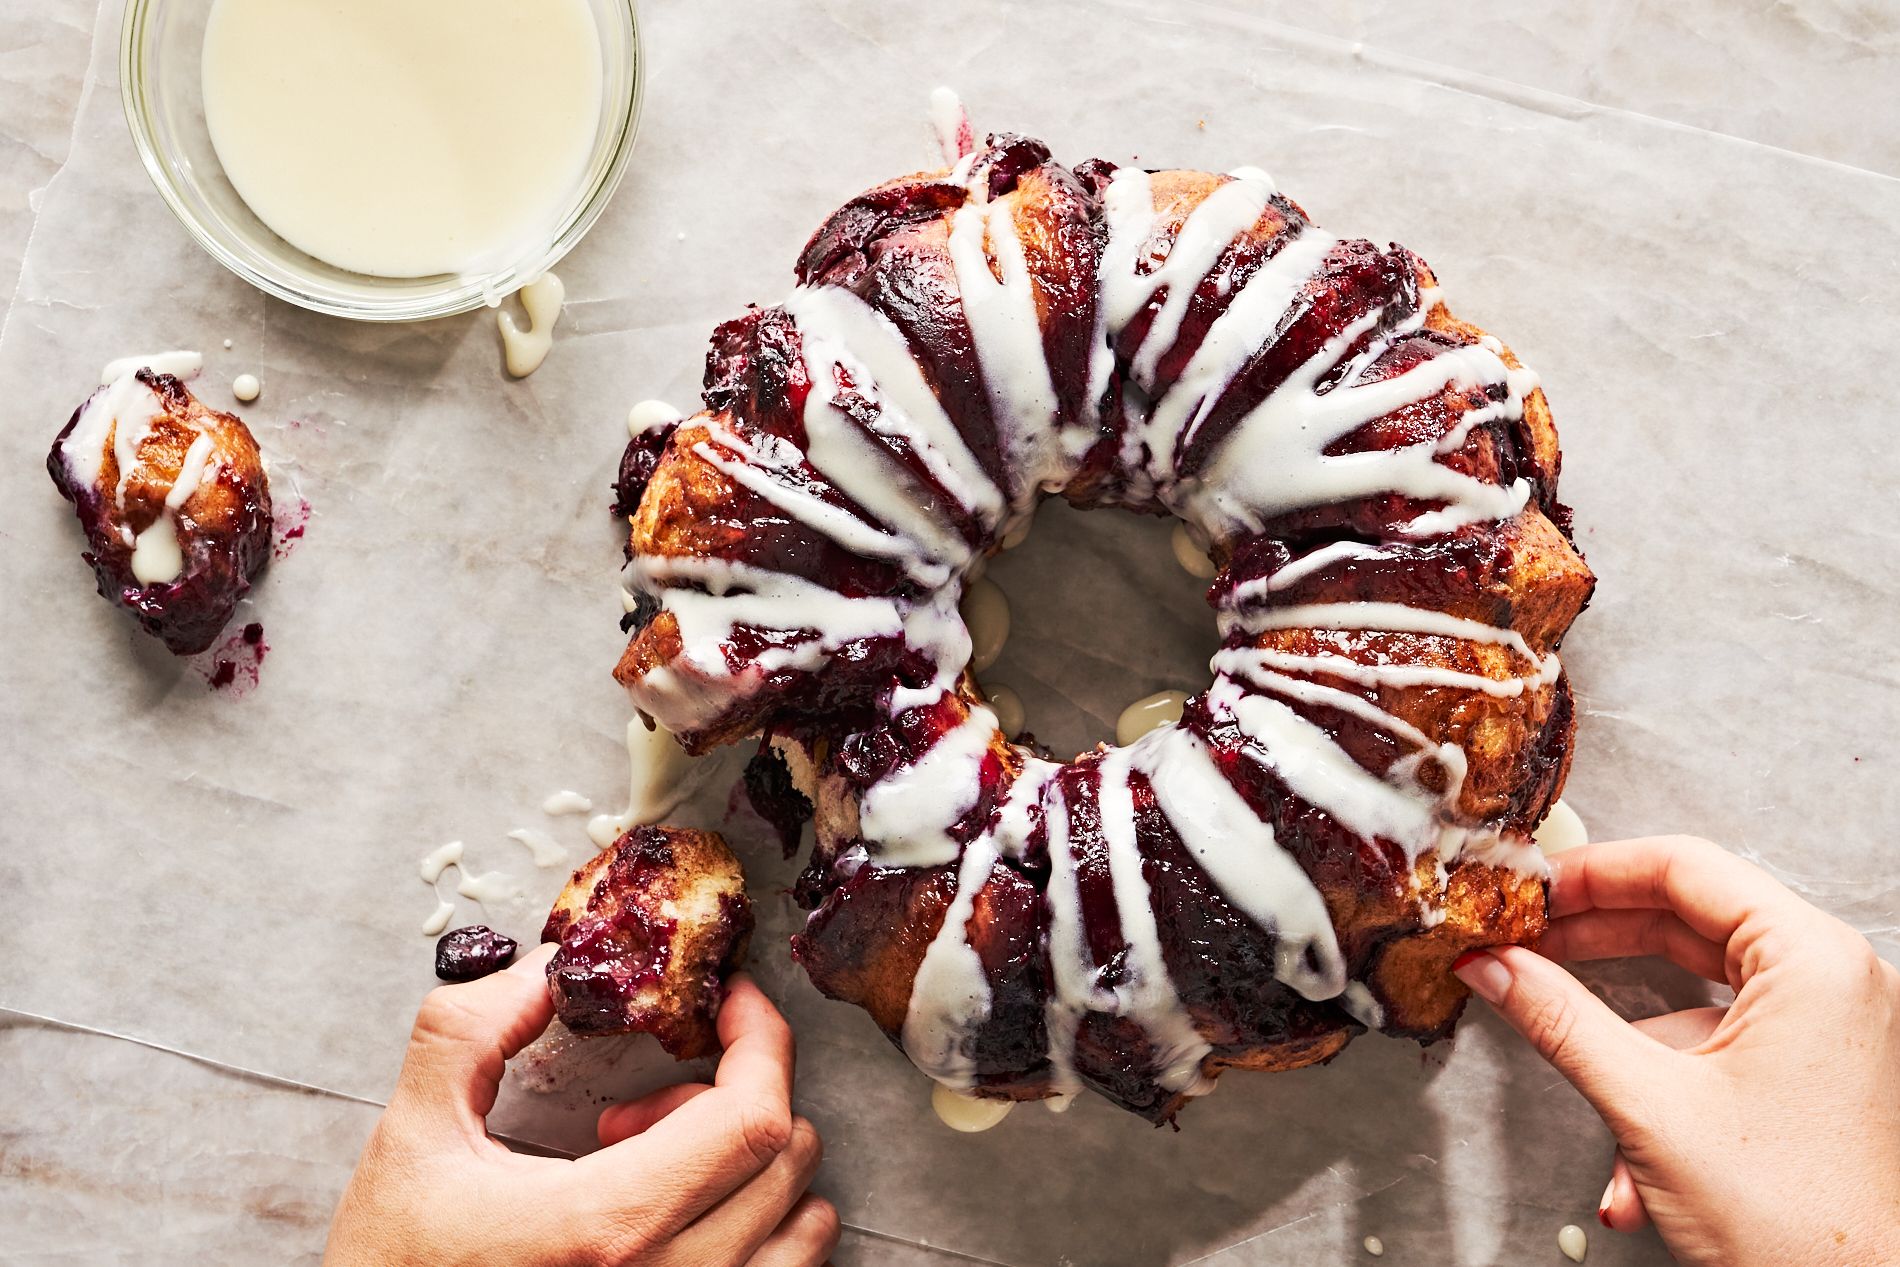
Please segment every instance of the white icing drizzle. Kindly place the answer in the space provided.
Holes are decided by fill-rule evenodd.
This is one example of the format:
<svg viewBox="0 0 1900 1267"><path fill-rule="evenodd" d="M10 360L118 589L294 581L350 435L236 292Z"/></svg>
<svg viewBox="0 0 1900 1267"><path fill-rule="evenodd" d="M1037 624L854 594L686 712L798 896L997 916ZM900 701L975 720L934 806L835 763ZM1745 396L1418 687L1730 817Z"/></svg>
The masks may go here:
<svg viewBox="0 0 1900 1267"><path fill-rule="evenodd" d="M1044 890L1048 922L1047 946L1052 988L1045 1004L1045 1027L1048 1038L1052 1088L1059 1100L1070 1101L1083 1087L1073 1065L1076 1027L1095 1001L1093 987L1095 973L1080 920L1081 904L1069 830L1069 815L1066 797L1059 786L1051 786L1045 816L1050 873Z"/></svg>
<svg viewBox="0 0 1900 1267"><path fill-rule="evenodd" d="M1377 546L1351 541L1341 541L1317 547L1269 575L1263 584L1266 592L1276 592L1289 588L1300 581L1324 571L1335 563L1350 560L1372 560L1392 557L1389 551ZM1248 589L1250 585L1243 585L1237 589Z"/></svg>
<svg viewBox="0 0 1900 1267"><path fill-rule="evenodd" d="M630 437L636 438L652 430L678 422L683 418L682 413L668 402L655 399L648 399L638 402L630 408L627 421Z"/></svg>
<svg viewBox="0 0 1900 1267"><path fill-rule="evenodd" d="M216 465L210 461L216 442L210 434L200 432L188 448L178 473L164 501L165 508L171 512L183 507L207 478L215 478Z"/></svg>
<svg viewBox="0 0 1900 1267"><path fill-rule="evenodd" d="M980 956L968 940L967 927L977 894L987 882L998 857L994 840L985 834L965 849L959 866L956 891L939 928L916 971L902 1035L904 1049L916 1066L944 1087L967 1090L975 1084L974 1063L970 1050L978 1028L991 1016L992 994Z"/></svg>
<svg viewBox="0 0 1900 1267"><path fill-rule="evenodd" d="M1213 1084L1200 1072L1203 1059L1211 1052L1177 996L1165 966L1150 891L1142 873L1142 857L1137 840L1129 776L1133 750L1124 746L1107 754L1101 764L1099 802L1102 836L1125 952L1123 981L1115 988L1115 1012L1137 1021L1157 1050L1155 1078L1164 1089L1191 1095L1204 1094Z"/></svg>
<svg viewBox="0 0 1900 1267"><path fill-rule="evenodd" d="M135 579L146 585L173 582L184 570L184 556L171 513L163 511L144 531L137 534L130 560L130 569Z"/></svg>
<svg viewBox="0 0 1900 1267"><path fill-rule="evenodd" d="M472 876L463 871L456 890L459 895L469 898L486 907L504 904L522 897L522 892L518 883L506 873L499 871L492 871Z"/></svg>
<svg viewBox="0 0 1900 1267"><path fill-rule="evenodd" d="M1143 698L1127 706L1117 718L1115 733L1117 745L1131 745L1150 731L1179 721L1188 697L1187 693L1179 690L1165 690Z"/></svg>
<svg viewBox="0 0 1900 1267"><path fill-rule="evenodd" d="M959 1092L939 1082L933 1087L931 1101L933 1111L942 1123L954 1130L966 1133L979 1133L991 1129L1002 1122L1014 1107L1014 1102L1006 1099L983 1098Z"/></svg>
<svg viewBox="0 0 1900 1267"><path fill-rule="evenodd" d="M1277 327L1307 279L1317 270L1336 239L1305 225L1257 268L1215 321L1180 376L1124 433L1123 466L1144 472L1188 520L1218 536L1259 529L1270 519L1292 511L1395 490L1418 500L1444 500L1446 508L1421 515L1406 528L1421 536L1515 515L1528 501L1528 482L1499 487L1459 473L1434 460L1458 446L1478 422L1521 416L1523 396L1536 385L1533 376L1507 369L1496 350L1476 343L1448 348L1411 369L1377 382L1364 381L1364 372L1395 340L1420 328L1432 304L1422 295L1420 309L1372 342L1338 383L1322 393L1317 385L1386 315L1380 309L1347 326L1249 413L1217 446L1202 475L1175 488L1174 454L1245 363ZM1187 217L1163 261L1143 277L1134 270L1156 222L1149 177L1136 169L1118 169L1103 196L1109 237L1102 253L1100 292L1103 333L1093 377L1105 384L1110 345L1163 288L1166 292L1128 369L1133 383L1153 395L1158 361L1174 345L1193 291L1240 234L1257 222L1274 190L1265 179L1233 179L1210 193ZM1452 387L1467 388L1506 386L1504 401L1469 411L1454 432L1434 441L1388 450L1329 455L1326 448L1370 421Z"/></svg>
<svg viewBox="0 0 1900 1267"><path fill-rule="evenodd" d="M1172 724L1150 732L1132 747L1134 767L1146 773L1158 803L1188 850L1224 897L1257 925L1275 935L1275 976L1307 999L1318 1000L1337 997L1345 987L1345 967L1323 899L1297 863L1278 843L1270 826L1258 818L1214 764L1203 742L1190 731Z"/></svg>
<svg viewBox="0 0 1900 1267"><path fill-rule="evenodd" d="M1383 1256L1385 1247L1381 1239L1375 1235L1368 1235L1363 1240L1362 1244L1367 1254L1375 1258Z"/></svg>
<svg viewBox="0 0 1900 1267"><path fill-rule="evenodd" d="M115 494L122 509L124 485L140 445L163 410L156 392L128 372L93 394L85 403L72 430L60 444L62 457L80 484L97 487L102 474L107 451L112 452L121 477Z"/></svg>
<svg viewBox="0 0 1900 1267"><path fill-rule="evenodd" d="M233 380L232 387L233 396L240 402L247 403L255 401L261 393L261 383L256 375L248 373L241 373Z"/></svg>
<svg viewBox="0 0 1900 1267"><path fill-rule="evenodd" d="M1047 780L1058 769L1053 763L1030 758L1013 784L993 823L963 849L955 895L916 972L903 1032L905 1050L920 1069L943 1085L967 1091L974 1082L970 1045L991 1011L991 991L978 954L968 942L967 927L977 895L1002 857L1021 855L1033 824L1032 811L1041 801ZM875 859L881 865L941 865L956 859L956 843L946 837L930 842L911 841L914 859L936 856L939 862L906 861L903 853L880 849ZM994 719L987 709L977 708L958 729L966 735L949 759L969 759L971 736L987 741L994 735ZM885 838L889 827L866 826L870 793L860 808L861 830L867 839ZM934 820L943 809L941 800L925 809L940 831L954 820ZM927 753L926 760L946 751L942 740ZM872 793L888 786L889 778L873 786ZM939 848L934 856L924 853L927 845ZM914 764L910 786L919 784ZM967 801L956 817L968 812Z"/></svg>
<svg viewBox="0 0 1900 1267"><path fill-rule="evenodd" d="M203 357L197 351L176 350L152 354L123 357L109 362L103 369L100 380L101 385L109 385L123 378L131 376L140 368L149 368L155 373L172 375L181 379L191 379L203 369Z"/></svg>
<svg viewBox="0 0 1900 1267"><path fill-rule="evenodd" d="M568 858L567 850L545 832L528 828L518 828L507 832L508 838L522 844L528 849L537 868L547 868L563 864Z"/></svg>
<svg viewBox="0 0 1900 1267"><path fill-rule="evenodd" d="M949 831L974 805L981 789L974 773L999 730L994 713L980 705L971 708L962 722L942 735L924 754L897 768L865 790L859 802L860 832L879 865L914 867L943 865L956 861L961 850Z"/></svg>
<svg viewBox="0 0 1900 1267"><path fill-rule="evenodd" d="M1040 494L1067 484L1104 420L1059 418L1018 199L990 200L967 153L943 181L964 187L967 201L950 216L948 251L1011 487L998 487L957 428L897 324L846 290L801 286L784 305L798 331L811 388L803 408L804 447L706 414L696 455L800 524L851 553L902 568L924 597L850 596L810 579L715 558L639 556L630 566L629 584L677 620L683 651L634 687L640 708L681 731L711 727L779 670L820 671L848 643L899 636L934 667L928 684L892 689L880 703L889 718L943 701L965 669L986 670L1008 629L1002 591L976 577L984 550L1021 540ZM1396 342L1417 332L1439 296L1427 290L1416 313L1371 312L1346 326L1212 445L1198 472L1177 470L1177 458L1258 350L1275 339L1339 240L1290 213L1274 249L1230 296L1177 377L1160 390L1156 372L1178 339L1196 289L1271 208L1275 187L1263 171L1243 167L1203 198L1168 241L1147 173L1124 167L1107 183L1089 408L1103 396L1129 325L1152 308L1143 340L1129 351L1117 477L1129 502L1156 500L1176 513L1175 554L1193 575L1214 577L1205 542L1252 534L1289 512L1387 494L1440 505L1398 528L1419 538L1520 513L1530 485L1493 486L1442 464L1481 424L1518 419L1535 376L1506 367L1495 341L1441 347L1410 368L1374 382L1367 373ZM989 981L967 931L978 894L999 863L1021 857L1036 821L1046 830L1049 1061L1060 1106L1081 1088L1073 1057L1077 1024L1091 1011L1130 1018L1153 1039L1161 1087L1194 1096L1212 1085L1200 1070L1209 1050L1169 980L1135 826L1131 781L1137 774L1217 894L1274 937L1275 977L1308 1000L1333 1000L1370 1029L1384 1025L1383 1010L1363 982L1351 982L1324 901L1299 864L1242 797L1199 736L1178 724L1186 696L1168 691L1124 712L1116 748L1096 753L1102 846L1126 952L1110 987L1082 935L1075 851L1060 766L1017 751L1022 767L990 821L969 834L984 759L1023 724L1020 698L999 685L959 722L860 793L857 857L887 868L956 867L956 891L917 971L901 1036L912 1061L949 1090L974 1085L973 1044L992 1007ZM1510 628L1391 602L1276 603L1279 593L1338 564L1390 557L1387 547L1341 541L1320 546L1222 596L1217 618L1224 640L1203 706L1240 736L1242 753L1354 835L1395 841L1414 862L1435 848L1441 868L1460 855L1534 871L1543 863L1527 839L1463 824L1458 812L1467 758L1379 705L1377 692L1427 686L1507 699L1555 682L1561 666ZM1405 448L1337 454L1325 451L1366 424L1450 390L1502 397L1466 408L1445 433ZM1382 634L1406 634L1502 648L1515 663L1505 675L1385 660ZM1317 706L1356 716L1410 750L1381 775L1368 770L1300 710ZM961 109L942 95L932 100L949 160ZM1273 630L1317 630L1298 652L1250 643ZM772 632L763 650L728 655L740 626ZM635 434L678 416L657 410L628 422ZM926 487L892 452L907 451L942 491ZM940 1089L939 1107L990 1106ZM966 518L985 534L974 546L955 525Z"/></svg>
<svg viewBox="0 0 1900 1267"><path fill-rule="evenodd" d="M141 451L165 411L159 393L135 376L141 367L188 376L202 366L202 358L191 352L177 352L119 359L106 366L106 384L84 404L72 431L60 445L61 455L76 481L97 489L103 474L107 452L111 453L118 476L112 492L115 507L123 513L128 488L141 463ZM135 535L128 524L119 524L120 538L132 548L128 568L141 585L169 584L184 574L185 560L176 514L208 479L216 478L215 441L208 433L198 432L188 447L155 519Z"/></svg>
<svg viewBox="0 0 1900 1267"><path fill-rule="evenodd" d="M836 488L893 529L893 535L904 543L900 550L886 547L888 558L893 551L915 568L922 560L951 569L972 563L970 547L949 521L938 514L930 499L920 496L914 480L849 417L834 405L834 391L814 389L808 396L804 415L809 462L827 473Z"/></svg>
<svg viewBox="0 0 1900 1267"><path fill-rule="evenodd" d="M522 287L518 293L529 324L524 330L512 313L504 309L498 312L497 319L503 343L507 372L514 377L525 377L540 367L551 348L554 326L560 315L565 299L565 286L554 273L545 273Z"/></svg>
<svg viewBox="0 0 1900 1267"><path fill-rule="evenodd" d="M1566 1225L1558 1231L1557 1243L1561 1253L1572 1262L1583 1262L1586 1258L1588 1247L1587 1237L1582 1228L1576 1225Z"/></svg>
<svg viewBox="0 0 1900 1267"><path fill-rule="evenodd" d="M1567 802L1561 799L1552 805L1546 817L1533 832L1533 840L1546 857L1588 844L1588 832L1581 818Z"/></svg>
<svg viewBox="0 0 1900 1267"><path fill-rule="evenodd" d="M1340 997L1340 1005L1350 1015L1371 1030L1380 1030L1384 1023L1384 1010L1364 983L1357 981L1349 981Z"/></svg>
<svg viewBox="0 0 1900 1267"><path fill-rule="evenodd" d="M1506 646L1529 660L1542 662L1517 631L1433 610L1394 602L1352 601L1250 609L1222 625L1223 635L1237 628L1250 635L1277 629L1326 629L1348 631L1386 631L1433 635ZM1235 600L1242 599L1246 585L1235 587Z"/></svg>
<svg viewBox="0 0 1900 1267"><path fill-rule="evenodd" d="M1149 478L1164 484L1176 477L1175 454L1179 438L1191 436L1237 374L1274 331L1309 276L1317 270L1336 239L1310 228L1286 243L1253 273L1215 322L1178 378L1155 400L1146 422L1129 435L1147 446L1146 461ZM1171 330L1164 345L1151 333L1141 347L1166 349L1174 341ZM1152 365L1146 377L1137 380L1152 385Z"/></svg>
<svg viewBox="0 0 1900 1267"><path fill-rule="evenodd" d="M563 789L549 795L542 803L542 811L549 816L572 814L585 814L593 809L593 800L573 790Z"/></svg>
<svg viewBox="0 0 1900 1267"><path fill-rule="evenodd" d="M1463 524L1512 518L1527 504L1531 487L1521 478L1506 487L1487 483L1438 463L1436 441L1386 450L1328 455L1323 450L1372 420L1455 387L1469 389L1507 380L1506 368L1496 354L1475 345L1458 345L1389 378L1368 383L1355 371L1323 393L1315 388L1359 337L1372 330L1382 315L1377 311L1349 325L1267 397L1218 446L1201 479L1179 494L1190 514L1214 535L1260 530L1271 518L1291 512L1396 490L1416 500L1445 500L1447 509L1422 514L1402 529L1417 537L1447 532ZM1373 343L1381 352L1389 336ZM1374 358L1361 356L1362 368Z"/></svg>
<svg viewBox="0 0 1900 1267"><path fill-rule="evenodd" d="M1400 843L1412 859L1440 843L1448 807L1444 793L1433 792L1416 781L1416 766L1395 767L1391 781L1365 769L1325 730L1276 697L1247 691L1236 684L1235 676L1251 676L1259 684L1277 687L1288 679L1262 681L1251 651L1231 648L1215 655L1216 678L1208 699L1235 717L1247 739L1246 754L1279 776L1297 794L1364 838L1380 837ZM1403 722L1382 712L1377 722L1397 734Z"/></svg>
<svg viewBox="0 0 1900 1267"><path fill-rule="evenodd" d="M449 866L459 866L464 852L464 844L460 841L451 841L432 850L421 859L419 866L419 873L423 881L433 885Z"/></svg>
<svg viewBox="0 0 1900 1267"><path fill-rule="evenodd" d="M929 98L930 116L940 150L945 164L955 164L969 153L973 139L967 114L957 94L945 85L933 89Z"/></svg>
<svg viewBox="0 0 1900 1267"><path fill-rule="evenodd" d="M434 937L442 933L452 918L455 910L454 903L444 900L438 899L436 908L425 920L421 926L421 933L425 936Z"/></svg>
<svg viewBox="0 0 1900 1267"><path fill-rule="evenodd" d="M889 597L848 597L804 578L718 559L639 556L628 567L634 588L653 597L678 622L683 646L681 671L669 666L650 672L641 684L641 705L651 714L685 731L709 724L776 669L817 670L842 646L855 639L898 636L906 627L906 616ZM766 651L745 669L734 669L723 651L740 623L804 633ZM696 584L704 589L685 589L681 583Z"/></svg>
<svg viewBox="0 0 1900 1267"><path fill-rule="evenodd" d="M1514 698L1523 694L1527 679L1513 677L1502 680L1430 665L1363 663L1339 654L1302 655L1263 648L1243 652L1262 666L1285 672L1324 673L1347 678L1363 685L1400 687L1426 686L1473 690L1501 698ZM1538 685L1547 684L1541 675L1532 682Z"/></svg>
<svg viewBox="0 0 1900 1267"><path fill-rule="evenodd" d="M638 715L628 722L625 735L630 767L628 805L620 814L598 814L587 822L587 835L596 846L605 849L632 827L660 822L698 788L708 774L707 759L689 756L670 732L658 727L650 728ZM564 792L575 800L563 802L563 812L583 812L592 806L588 799Z"/></svg>
<svg viewBox="0 0 1900 1267"><path fill-rule="evenodd" d="M139 454L155 423L165 414L157 393L135 378L128 377L106 390L109 400L126 384L125 395L113 403L124 407L114 415L111 446L118 474L115 490L115 503L123 510L128 485L139 466Z"/></svg>
<svg viewBox="0 0 1900 1267"><path fill-rule="evenodd" d="M998 721L999 727L1006 738L1013 741L1025 730L1027 722L1025 706L1019 694L1011 687L998 683L987 683L982 688L988 704Z"/></svg>
<svg viewBox="0 0 1900 1267"><path fill-rule="evenodd" d="M1010 609L1006 593L990 579L978 579L967 587L958 608L969 633L971 648L969 666L973 672L982 673L991 667L1000 655L1010 630Z"/></svg>
<svg viewBox="0 0 1900 1267"><path fill-rule="evenodd" d="M1171 548L1175 558L1182 568L1191 575L1199 579L1211 579L1218 574L1219 569L1208 554L1205 546L1196 542L1190 526L1185 523L1176 523L1171 535Z"/></svg>
<svg viewBox="0 0 1900 1267"><path fill-rule="evenodd" d="M812 396L828 406L836 391L836 365L844 368L858 389L879 405L878 431L904 439L929 466L931 475L988 529L1000 521L1006 511L1002 493L984 470L941 405L898 326L848 291L833 287L799 287L784 304L798 326L807 365L812 368ZM807 426L813 405L807 404Z"/></svg>
<svg viewBox="0 0 1900 1267"><path fill-rule="evenodd" d="M1055 437L1056 395L1043 345L1034 284L1008 202L964 205L954 215L948 244L964 310L982 369L999 437L1010 470L1019 483L1014 497L1019 505L1038 492L1065 484L1073 470L1067 449L1049 442ZM986 240L995 260L995 274L984 248Z"/></svg>
<svg viewBox="0 0 1900 1267"><path fill-rule="evenodd" d="M826 535L840 546L862 557L902 563L916 581L928 587L940 586L951 573L946 563L919 549L915 539L876 527L846 508L826 501L810 490L804 473L807 457L787 440L765 434L750 442L725 429L708 424L710 440L696 443L693 451L706 462L784 511L788 516ZM834 474L852 481L861 469L848 465ZM888 493L872 495L895 501Z"/></svg>
<svg viewBox="0 0 1900 1267"><path fill-rule="evenodd" d="M1131 363L1130 375L1138 384L1152 383L1158 360L1172 347L1199 283L1228 250L1236 237L1259 221L1274 190L1269 183L1257 180L1234 180L1221 185L1198 204L1182 224L1163 262L1144 276L1104 264L1100 291L1111 337L1119 334L1162 290L1166 291L1148 332ZM1111 242L1119 229L1141 223L1144 239L1152 230L1154 215L1149 178L1137 169L1125 168L1117 170L1104 199L1110 215Z"/></svg>

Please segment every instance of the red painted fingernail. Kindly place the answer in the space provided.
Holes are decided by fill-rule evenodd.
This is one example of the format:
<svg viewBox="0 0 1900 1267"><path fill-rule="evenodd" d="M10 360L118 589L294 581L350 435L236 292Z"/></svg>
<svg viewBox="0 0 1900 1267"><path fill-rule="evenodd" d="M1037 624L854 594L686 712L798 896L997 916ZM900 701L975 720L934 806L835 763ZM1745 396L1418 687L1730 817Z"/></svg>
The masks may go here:
<svg viewBox="0 0 1900 1267"><path fill-rule="evenodd" d="M1511 978L1509 970L1498 957L1483 950L1467 951L1453 962L1453 971L1470 990L1493 1005L1498 1005L1510 990Z"/></svg>

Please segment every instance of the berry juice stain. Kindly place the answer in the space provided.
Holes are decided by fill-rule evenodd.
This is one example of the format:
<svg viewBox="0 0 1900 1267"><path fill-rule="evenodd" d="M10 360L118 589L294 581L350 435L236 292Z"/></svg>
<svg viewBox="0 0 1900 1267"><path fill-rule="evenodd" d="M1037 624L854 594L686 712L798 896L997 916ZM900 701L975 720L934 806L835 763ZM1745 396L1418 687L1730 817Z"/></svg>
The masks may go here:
<svg viewBox="0 0 1900 1267"><path fill-rule="evenodd" d="M241 695L258 685L261 666L270 649L261 622L252 622L225 638L211 650L198 666L205 677L209 688L215 690L229 689L234 694Z"/></svg>

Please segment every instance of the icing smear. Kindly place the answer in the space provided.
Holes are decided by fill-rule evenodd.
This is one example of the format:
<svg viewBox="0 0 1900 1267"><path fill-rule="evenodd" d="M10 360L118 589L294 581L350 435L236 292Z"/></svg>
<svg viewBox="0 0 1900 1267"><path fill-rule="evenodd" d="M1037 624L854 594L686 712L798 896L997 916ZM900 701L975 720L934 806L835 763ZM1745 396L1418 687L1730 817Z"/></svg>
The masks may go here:
<svg viewBox="0 0 1900 1267"><path fill-rule="evenodd" d="M142 449L166 411L157 391L136 376L141 368L188 379L202 370L203 358L198 352L183 350L115 359L103 367L101 388L84 404L71 433L60 444L61 456L80 484L98 488L109 453L118 476L112 491L115 510L123 513L131 480L142 464ZM160 511L150 524L134 535L125 528L132 551L129 570L141 585L172 583L184 572L185 560L176 517L197 490L216 476L215 443L209 435L200 432L188 448L179 472L168 487Z"/></svg>
<svg viewBox="0 0 1900 1267"><path fill-rule="evenodd" d="M554 327L561 313L565 298L564 284L554 273L545 273L522 287L518 294L529 323L524 328L512 313L504 309L498 312L497 319L503 343L507 372L514 377L525 377L540 367L552 346Z"/></svg>
<svg viewBox="0 0 1900 1267"><path fill-rule="evenodd" d="M626 739L630 769L628 805L621 813L596 815L587 824L587 835L598 848L606 848L632 827L658 823L703 785L717 761L711 757L697 758L688 755L669 731L650 727L637 716L627 724Z"/></svg>

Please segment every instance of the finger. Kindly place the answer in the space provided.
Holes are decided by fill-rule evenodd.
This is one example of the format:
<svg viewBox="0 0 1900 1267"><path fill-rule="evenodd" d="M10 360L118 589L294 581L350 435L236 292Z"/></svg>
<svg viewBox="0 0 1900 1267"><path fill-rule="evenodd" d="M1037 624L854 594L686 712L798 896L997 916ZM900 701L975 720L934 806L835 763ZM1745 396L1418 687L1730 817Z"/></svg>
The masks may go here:
<svg viewBox="0 0 1900 1267"><path fill-rule="evenodd" d="M418 1013L392 1101L450 1126L484 1132L483 1119L493 1107L506 1062L545 1030L553 1015L544 972L554 947L544 944L505 970L472 982L437 987L426 996Z"/></svg>
<svg viewBox="0 0 1900 1267"><path fill-rule="evenodd" d="M1504 946L1465 954L1454 965L1454 972L1472 991L1492 1006L1586 1097L1619 1137L1636 1124L1630 1112L1644 1097L1643 1084L1654 1081L1657 1063L1674 1057L1670 1049L1626 1023L1568 972L1545 957L1521 947Z"/></svg>
<svg viewBox="0 0 1900 1267"><path fill-rule="evenodd" d="M708 1083L685 1083L668 1086L631 1101L612 1105L601 1113L596 1128L601 1147L608 1147L645 1132L695 1096L712 1089Z"/></svg>
<svg viewBox="0 0 1900 1267"><path fill-rule="evenodd" d="M1598 1217L1603 1226L1625 1233L1638 1231L1649 1224L1649 1216L1625 1157L1619 1148L1615 1153L1611 1178L1599 1203ZM1676 1050L1692 1049L1705 1041L1720 1023L1727 1010L1718 1006L1686 1010L1638 1020L1632 1023L1640 1031Z"/></svg>
<svg viewBox="0 0 1900 1267"><path fill-rule="evenodd" d="M730 979L717 1020L718 1035L725 1050L715 1074L715 1086L747 1089L779 1096L789 1103L795 1067L795 1044L790 1029L779 1012L747 973L737 973Z"/></svg>
<svg viewBox="0 0 1900 1267"><path fill-rule="evenodd" d="M809 1187L821 1163L823 1151L818 1133L809 1121L801 1117L794 1120L791 1138L784 1151L753 1179L729 1194L688 1227L675 1241L689 1262L746 1262L762 1246Z"/></svg>
<svg viewBox="0 0 1900 1267"><path fill-rule="evenodd" d="M1724 948L1738 927L1752 915L1769 909L1784 917L1814 911L1764 871L1708 841L1687 837L1656 837L1636 840L1598 843L1563 852L1551 859L1550 916L1558 918L1598 909L1661 909L1675 912L1695 933Z"/></svg>
<svg viewBox="0 0 1900 1267"><path fill-rule="evenodd" d="M792 1133L791 1095L794 1049L790 1029L769 1001L744 974L734 977L717 1021L724 1050L712 1089L680 1103L656 1128L577 1160L583 1181L608 1202L606 1216L639 1224L645 1233L658 1237L670 1236L763 1169L788 1146Z"/></svg>
<svg viewBox="0 0 1900 1267"><path fill-rule="evenodd" d="M1647 1212L1624 1155L1619 1149L1614 1156L1612 1174L1599 1205L1598 1220L1607 1228L1626 1233L1638 1231L1649 1223Z"/></svg>
<svg viewBox="0 0 1900 1267"><path fill-rule="evenodd" d="M1680 967L1716 982L1726 981L1724 949L1696 932L1672 911L1656 909L1611 909L1585 911L1552 919L1537 950L1557 963L1651 955L1665 958Z"/></svg>
<svg viewBox="0 0 1900 1267"><path fill-rule="evenodd" d="M820 1267L837 1248L841 1234L841 1222L835 1208L824 1198L808 1193L800 1199L748 1261L747 1267Z"/></svg>

